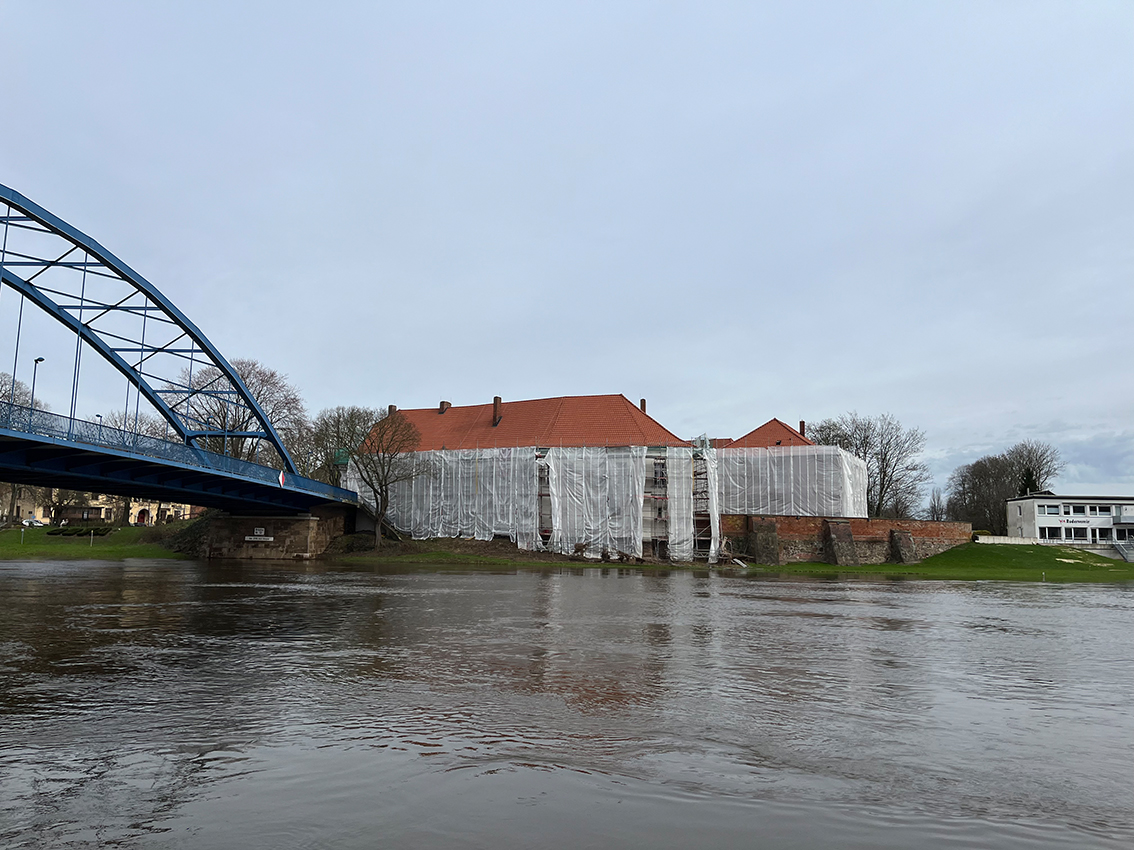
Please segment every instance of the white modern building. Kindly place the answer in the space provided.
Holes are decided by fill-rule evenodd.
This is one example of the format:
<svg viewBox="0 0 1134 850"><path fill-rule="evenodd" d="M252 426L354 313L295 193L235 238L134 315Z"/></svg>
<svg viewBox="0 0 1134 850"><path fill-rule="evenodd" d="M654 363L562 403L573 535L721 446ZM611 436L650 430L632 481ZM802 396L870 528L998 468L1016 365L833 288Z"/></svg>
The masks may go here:
<svg viewBox="0 0 1134 850"><path fill-rule="evenodd" d="M1127 542L1134 543L1134 497L1098 496L1060 496L1045 490L1025 496L1007 500L1007 524L1009 537L1037 538L1041 541L1069 543L1073 545L1098 546L1105 547Z"/></svg>

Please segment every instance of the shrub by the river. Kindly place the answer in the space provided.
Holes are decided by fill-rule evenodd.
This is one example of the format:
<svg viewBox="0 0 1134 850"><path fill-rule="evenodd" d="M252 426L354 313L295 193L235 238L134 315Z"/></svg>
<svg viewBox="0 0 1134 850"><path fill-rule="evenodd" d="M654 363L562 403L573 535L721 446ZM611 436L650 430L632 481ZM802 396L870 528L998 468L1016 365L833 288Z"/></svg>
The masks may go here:
<svg viewBox="0 0 1134 850"><path fill-rule="evenodd" d="M374 550L376 541L375 536L372 532L360 532L335 538L327 548L325 555L339 555Z"/></svg>
<svg viewBox="0 0 1134 850"><path fill-rule="evenodd" d="M175 521L147 528L143 534L142 541L149 543L156 543L172 551L191 557L203 557L205 553L207 536L212 519L217 512L209 509L196 519Z"/></svg>

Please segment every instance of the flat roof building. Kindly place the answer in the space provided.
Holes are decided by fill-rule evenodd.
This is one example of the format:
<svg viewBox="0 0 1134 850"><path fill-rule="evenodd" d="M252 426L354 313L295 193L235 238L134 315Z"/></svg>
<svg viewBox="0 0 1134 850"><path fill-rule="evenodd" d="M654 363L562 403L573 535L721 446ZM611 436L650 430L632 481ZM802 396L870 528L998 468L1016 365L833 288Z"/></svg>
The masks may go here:
<svg viewBox="0 0 1134 850"><path fill-rule="evenodd" d="M1006 506L1009 537L1036 538L1043 542L1116 549L1125 557L1125 549L1134 547L1134 518L1134 497L1116 496L1076 496L1058 495L1050 491L1042 491L1007 500Z"/></svg>

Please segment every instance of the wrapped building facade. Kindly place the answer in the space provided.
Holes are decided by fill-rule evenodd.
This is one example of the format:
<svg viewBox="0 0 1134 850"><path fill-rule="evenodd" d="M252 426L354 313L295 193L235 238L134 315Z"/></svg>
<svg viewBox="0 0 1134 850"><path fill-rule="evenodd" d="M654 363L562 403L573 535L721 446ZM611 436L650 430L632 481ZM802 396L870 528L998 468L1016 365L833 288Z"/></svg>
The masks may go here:
<svg viewBox="0 0 1134 850"><path fill-rule="evenodd" d="M621 559L649 556L685 562L698 558L717 561L721 513L790 513L813 516L865 516L865 465L838 448L801 445L767 448L738 446L716 449L705 440L695 445L671 434L622 396L591 396L462 407L401 411L422 433L422 450L411 454L417 475L392 487L388 519L395 528L416 538L459 537L487 540L505 535L522 549ZM364 500L373 500L355 475L350 482ZM527 445L484 445L489 440Z"/></svg>

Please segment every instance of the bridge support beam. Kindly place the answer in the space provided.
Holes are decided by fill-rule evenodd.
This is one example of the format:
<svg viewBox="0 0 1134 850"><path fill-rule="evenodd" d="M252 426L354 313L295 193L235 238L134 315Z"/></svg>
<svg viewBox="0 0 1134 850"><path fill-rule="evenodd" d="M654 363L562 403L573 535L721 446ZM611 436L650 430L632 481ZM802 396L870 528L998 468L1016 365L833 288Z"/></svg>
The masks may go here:
<svg viewBox="0 0 1134 850"><path fill-rule="evenodd" d="M310 514L279 516L221 514L212 518L202 553L210 559L280 560L305 560L318 557L324 553L334 538L354 531L354 507L345 505L329 505L315 508Z"/></svg>

